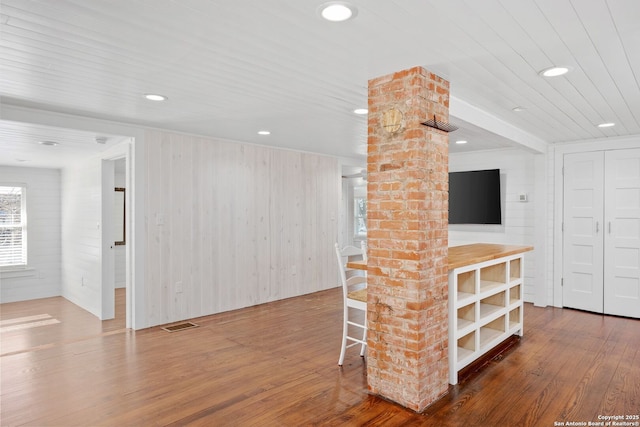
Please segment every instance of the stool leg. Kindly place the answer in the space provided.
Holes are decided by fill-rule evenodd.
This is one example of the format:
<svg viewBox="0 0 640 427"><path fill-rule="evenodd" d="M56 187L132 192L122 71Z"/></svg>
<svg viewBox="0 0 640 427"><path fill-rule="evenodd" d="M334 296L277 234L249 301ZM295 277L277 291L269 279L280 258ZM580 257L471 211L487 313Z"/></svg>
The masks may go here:
<svg viewBox="0 0 640 427"><path fill-rule="evenodd" d="M347 341L348 325L347 320L348 322L348 308L345 302L343 305L343 331L341 348L339 360L338 365L342 367L346 350Z"/></svg>
<svg viewBox="0 0 640 427"><path fill-rule="evenodd" d="M367 338L367 321L366 316L367 314L365 310L364 319L364 326L363 331L362 340L366 342ZM364 357L366 346L366 344L362 344L361 347L360 357Z"/></svg>

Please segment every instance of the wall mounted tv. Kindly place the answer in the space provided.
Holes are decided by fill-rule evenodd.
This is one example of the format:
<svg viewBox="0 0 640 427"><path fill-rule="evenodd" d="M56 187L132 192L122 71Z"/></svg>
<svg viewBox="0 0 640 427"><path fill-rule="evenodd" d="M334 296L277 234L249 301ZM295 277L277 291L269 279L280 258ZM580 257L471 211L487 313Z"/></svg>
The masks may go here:
<svg viewBox="0 0 640 427"><path fill-rule="evenodd" d="M449 224L501 224L501 205L500 172L498 168L489 170L481 170L449 173Z"/></svg>

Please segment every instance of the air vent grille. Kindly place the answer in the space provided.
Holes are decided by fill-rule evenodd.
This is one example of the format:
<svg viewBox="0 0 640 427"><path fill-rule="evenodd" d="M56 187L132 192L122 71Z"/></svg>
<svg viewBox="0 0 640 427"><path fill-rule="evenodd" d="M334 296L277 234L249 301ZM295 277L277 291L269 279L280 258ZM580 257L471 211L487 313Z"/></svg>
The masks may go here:
<svg viewBox="0 0 640 427"><path fill-rule="evenodd" d="M187 329L198 327L199 325L189 322L184 322L182 323L181 323L164 327L162 329L168 332L172 332L181 331Z"/></svg>

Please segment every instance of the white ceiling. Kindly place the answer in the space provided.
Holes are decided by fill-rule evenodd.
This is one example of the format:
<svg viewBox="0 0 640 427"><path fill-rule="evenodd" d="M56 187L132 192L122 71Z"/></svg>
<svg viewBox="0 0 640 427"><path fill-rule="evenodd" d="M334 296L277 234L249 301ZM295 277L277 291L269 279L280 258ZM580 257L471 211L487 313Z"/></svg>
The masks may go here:
<svg viewBox="0 0 640 427"><path fill-rule="evenodd" d="M365 158L367 130L366 117L354 115L352 109L366 107L368 79L419 65L451 81L451 96L548 143L640 134L640 0L350 0L359 9L355 19L338 24L321 20L317 10L324 0L2 0L0 15L0 101L5 105L32 108L353 158ZM37 150L43 157L64 163L63 147L91 150L100 149L93 133L46 134L45 129L1 121L0 126L0 163L39 167ZM451 145L451 152L508 146L514 143L456 117L450 118L462 128L450 134L450 140L468 139L466 146ZM537 72L552 65L568 65L573 71L562 78L544 79ZM170 98L164 103L145 101L144 93L160 93ZM36 141L58 139L58 147L42 147ZM596 124L615 121L615 128L599 129ZM270 136L256 135L261 128L271 130ZM519 105L524 111L512 111Z"/></svg>
<svg viewBox="0 0 640 427"><path fill-rule="evenodd" d="M124 141L125 137L114 135L40 125L36 124L4 120L0 122L0 146L2 153L0 164L20 166L58 168L62 168L71 164L76 164L81 161ZM53 142L59 144L54 146L41 144L41 142Z"/></svg>

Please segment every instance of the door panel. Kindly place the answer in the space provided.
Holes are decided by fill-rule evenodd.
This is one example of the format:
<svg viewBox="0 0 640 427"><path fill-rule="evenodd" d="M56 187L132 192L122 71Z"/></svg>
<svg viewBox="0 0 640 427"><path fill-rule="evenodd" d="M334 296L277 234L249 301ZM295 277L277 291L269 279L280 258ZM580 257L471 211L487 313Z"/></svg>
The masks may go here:
<svg viewBox="0 0 640 427"><path fill-rule="evenodd" d="M640 149L607 151L605 155L605 218L606 222L605 241L604 295L604 313L640 318Z"/></svg>
<svg viewBox="0 0 640 427"><path fill-rule="evenodd" d="M603 313L603 229L604 157L602 152L591 152L589 153L567 154L564 158L564 214L563 223L564 227L563 244L563 306Z"/></svg>

